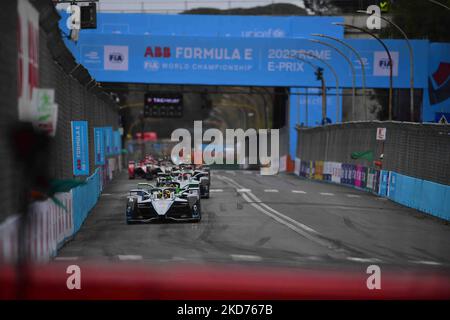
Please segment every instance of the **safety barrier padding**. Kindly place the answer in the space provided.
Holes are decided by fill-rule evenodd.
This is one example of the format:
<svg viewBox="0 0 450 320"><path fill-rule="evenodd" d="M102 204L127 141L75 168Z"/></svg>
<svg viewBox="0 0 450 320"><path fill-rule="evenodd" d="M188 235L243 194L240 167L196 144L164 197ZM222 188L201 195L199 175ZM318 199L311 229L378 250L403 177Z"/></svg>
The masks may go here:
<svg viewBox="0 0 450 320"><path fill-rule="evenodd" d="M76 233L80 228L82 224L86 218L88 214L95 205L101 192L101 188L100 175L99 169L97 169L93 175L86 179L86 184L72 189L73 201L74 232Z"/></svg>
<svg viewBox="0 0 450 320"><path fill-rule="evenodd" d="M55 197L65 206L63 207L55 203L51 199L35 202L30 205L28 213L28 227L25 232L27 236L25 243L29 259L36 262L45 262L55 255L58 249L67 239L71 237L74 231L72 208L72 192L55 194ZM0 263L11 263L16 261L18 257L19 235L19 227L20 219L18 214L10 217L0 225Z"/></svg>
<svg viewBox="0 0 450 320"><path fill-rule="evenodd" d="M59 200L60 204L56 204L53 200L49 199L32 203L29 207L28 216L28 227L26 230L26 239L25 244L29 259L35 262L45 262L57 254L57 250L80 229L82 224L96 203L103 187L101 170L97 169L94 174L86 179L86 184L77 187L66 193L59 193L54 196ZM14 263L18 257L20 216L13 215L0 224L0 264L5 263Z"/></svg>
<svg viewBox="0 0 450 320"><path fill-rule="evenodd" d="M403 175L395 172L383 170L356 164L348 164L336 162L320 161L306 161L296 158L295 163L296 163L294 172L297 176L351 186L363 190L374 193L382 197L387 197L391 200L411 208L413 208L440 218L450 221L450 186L424 180Z"/></svg>
<svg viewBox="0 0 450 320"><path fill-rule="evenodd" d="M403 205L419 210L446 220L450 221L450 186L445 185L432 182L400 174L393 172L389 172L389 179L388 198Z"/></svg>
<svg viewBox="0 0 450 320"><path fill-rule="evenodd" d="M295 164L294 171L293 173L298 176L300 175L301 161L302 160L296 157L295 160Z"/></svg>
<svg viewBox="0 0 450 320"><path fill-rule="evenodd" d="M287 170L287 156L285 155L283 156L281 156L279 160L279 172L286 172Z"/></svg>

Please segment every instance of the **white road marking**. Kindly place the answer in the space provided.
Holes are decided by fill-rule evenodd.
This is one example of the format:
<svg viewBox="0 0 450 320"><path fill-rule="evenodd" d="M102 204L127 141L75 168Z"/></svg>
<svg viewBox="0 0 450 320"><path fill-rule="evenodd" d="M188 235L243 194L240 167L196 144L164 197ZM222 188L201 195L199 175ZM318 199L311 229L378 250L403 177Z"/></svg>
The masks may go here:
<svg viewBox="0 0 450 320"><path fill-rule="evenodd" d="M412 260L409 262L417 264L430 265L441 265L443 264L438 262L432 261L421 260L413 261Z"/></svg>
<svg viewBox="0 0 450 320"><path fill-rule="evenodd" d="M308 227L303 225L304 228L298 227L296 225L292 224L281 218L282 217L288 218L290 221L291 219L281 214L281 216L273 214L262 207L258 204L252 201L248 196L250 193L242 195L245 200L251 204L254 208L270 217L289 228L295 232L308 239L324 246L329 247L329 245L323 241L312 235L305 230L311 230L317 233L316 231ZM302 225L298 221L293 220L295 223Z"/></svg>
<svg viewBox="0 0 450 320"><path fill-rule="evenodd" d="M310 256L305 259L309 260L314 261L319 261L324 260L320 257L316 256Z"/></svg>
<svg viewBox="0 0 450 320"><path fill-rule="evenodd" d="M347 197L352 198L359 198L362 196L358 195L352 194L347 194Z"/></svg>
<svg viewBox="0 0 450 320"><path fill-rule="evenodd" d="M100 195L105 196L110 196L113 194L107 193L103 193Z"/></svg>
<svg viewBox="0 0 450 320"><path fill-rule="evenodd" d="M259 211L270 217L289 228L295 232L308 239L318 244L330 249L333 249L333 245L329 242L320 238L321 234L315 230L287 216L263 203L260 199L250 192L246 193L243 193L242 196L249 204ZM243 187L232 179L224 176L220 176L219 179L228 181L232 185L237 188L241 188Z"/></svg>
<svg viewBox="0 0 450 320"><path fill-rule="evenodd" d="M280 192L276 189L265 189L264 192L271 193L275 193Z"/></svg>
<svg viewBox="0 0 450 320"><path fill-rule="evenodd" d="M354 261L354 262L369 263L378 263L383 262L379 259L375 258L367 258L351 257L347 257L347 260Z"/></svg>
<svg viewBox="0 0 450 320"><path fill-rule="evenodd" d="M251 189L241 188L236 190L238 191L236 192L251 192Z"/></svg>
<svg viewBox="0 0 450 320"><path fill-rule="evenodd" d="M73 261L78 260L78 257L74 256L75 257L55 257L54 260L61 261Z"/></svg>
<svg viewBox="0 0 450 320"><path fill-rule="evenodd" d="M250 171L243 171L243 173L249 175L247 174L252 174L252 172Z"/></svg>
<svg viewBox="0 0 450 320"><path fill-rule="evenodd" d="M118 255L119 260L125 261L128 260L142 260L143 257L140 255Z"/></svg>
<svg viewBox="0 0 450 320"><path fill-rule="evenodd" d="M318 234L318 232L311 228L281 213L265 204L257 197L249 191L247 192L248 196L252 198L253 201L249 201L252 202L256 202L261 206L274 213L275 214L280 216L288 221L309 232L313 233ZM227 180L233 185L237 188L241 188L243 187L230 178L226 177L223 177L223 179ZM244 195L243 194L244 200L246 195ZM247 197L247 199L251 199Z"/></svg>
<svg viewBox="0 0 450 320"><path fill-rule="evenodd" d="M302 194L306 194L306 192L301 190L292 190L292 193Z"/></svg>
<svg viewBox="0 0 450 320"><path fill-rule="evenodd" d="M334 196L334 194L332 193L321 192L320 195L329 196Z"/></svg>
<svg viewBox="0 0 450 320"><path fill-rule="evenodd" d="M231 254L231 258L235 261L262 261L262 259L260 256L252 255L247 255L235 254Z"/></svg>
<svg viewBox="0 0 450 320"><path fill-rule="evenodd" d="M223 189L212 189L208 190L211 192L223 192Z"/></svg>
<svg viewBox="0 0 450 320"><path fill-rule="evenodd" d="M179 257L175 256L173 258L172 256L172 261L186 261L187 259L183 257Z"/></svg>

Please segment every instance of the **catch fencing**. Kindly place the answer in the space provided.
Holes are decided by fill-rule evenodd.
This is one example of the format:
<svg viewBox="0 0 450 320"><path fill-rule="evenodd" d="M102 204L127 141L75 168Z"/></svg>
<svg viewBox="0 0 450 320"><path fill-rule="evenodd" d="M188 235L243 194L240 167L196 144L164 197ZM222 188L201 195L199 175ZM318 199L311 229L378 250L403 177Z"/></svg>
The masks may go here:
<svg viewBox="0 0 450 320"><path fill-rule="evenodd" d="M348 123L314 128L310 129L298 128L298 142L294 173L300 177L346 185L370 192L390 199L401 204L435 216L450 222L450 187L449 182L450 126L386 122L367 122L365 123ZM384 154L382 161L382 169L369 159L351 159L351 153L359 151L373 151L376 161L380 160L380 154ZM386 128L386 140L377 140L377 128Z"/></svg>
<svg viewBox="0 0 450 320"><path fill-rule="evenodd" d="M307 161L332 161L369 167L373 167L373 162L365 159L351 159L352 152L373 151L374 160L382 160L382 169L399 173L405 175L450 186L450 125L407 123L388 121L372 121L370 122L359 122L338 124L311 128L297 127L298 136L297 149L297 158ZM376 139L377 128L386 128L386 141L380 141ZM383 159L379 158L383 153Z"/></svg>

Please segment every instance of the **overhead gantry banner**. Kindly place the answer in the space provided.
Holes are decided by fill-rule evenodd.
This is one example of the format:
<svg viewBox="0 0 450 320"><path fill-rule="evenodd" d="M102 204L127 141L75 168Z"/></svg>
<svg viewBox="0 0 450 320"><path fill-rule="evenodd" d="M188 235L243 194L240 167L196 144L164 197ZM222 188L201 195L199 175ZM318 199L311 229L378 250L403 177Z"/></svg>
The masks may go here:
<svg viewBox="0 0 450 320"><path fill-rule="evenodd" d="M335 86L335 78L327 66L319 60L325 60L337 73L340 87L352 87L352 71L347 61L334 50L304 39L285 38L285 39L189 37L167 36L84 34L73 49L78 61L86 67L97 81L108 82L125 82L167 84L234 85L251 86L281 86L292 87L301 86L314 87L321 86L310 63L323 68L327 86ZM386 52L375 40L346 40L349 44L359 51L365 67L367 87L385 88L389 86L389 62ZM409 88L409 51L403 40L386 40L393 62L393 87L398 88ZM415 63L416 85L419 89L427 87L427 63ZM417 61L428 61L428 49L429 45L427 41L413 41L413 47ZM361 62L349 49L341 48L352 60L356 74L356 86L361 88Z"/></svg>

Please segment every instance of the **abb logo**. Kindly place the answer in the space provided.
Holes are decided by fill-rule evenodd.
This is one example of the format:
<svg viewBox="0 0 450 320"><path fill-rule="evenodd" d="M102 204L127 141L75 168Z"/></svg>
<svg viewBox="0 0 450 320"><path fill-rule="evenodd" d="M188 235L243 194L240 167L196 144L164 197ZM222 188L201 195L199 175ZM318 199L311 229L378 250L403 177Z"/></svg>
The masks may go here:
<svg viewBox="0 0 450 320"><path fill-rule="evenodd" d="M167 58L171 57L170 47L162 47L157 46L153 47L147 47L144 56L144 58L150 57L155 58Z"/></svg>

